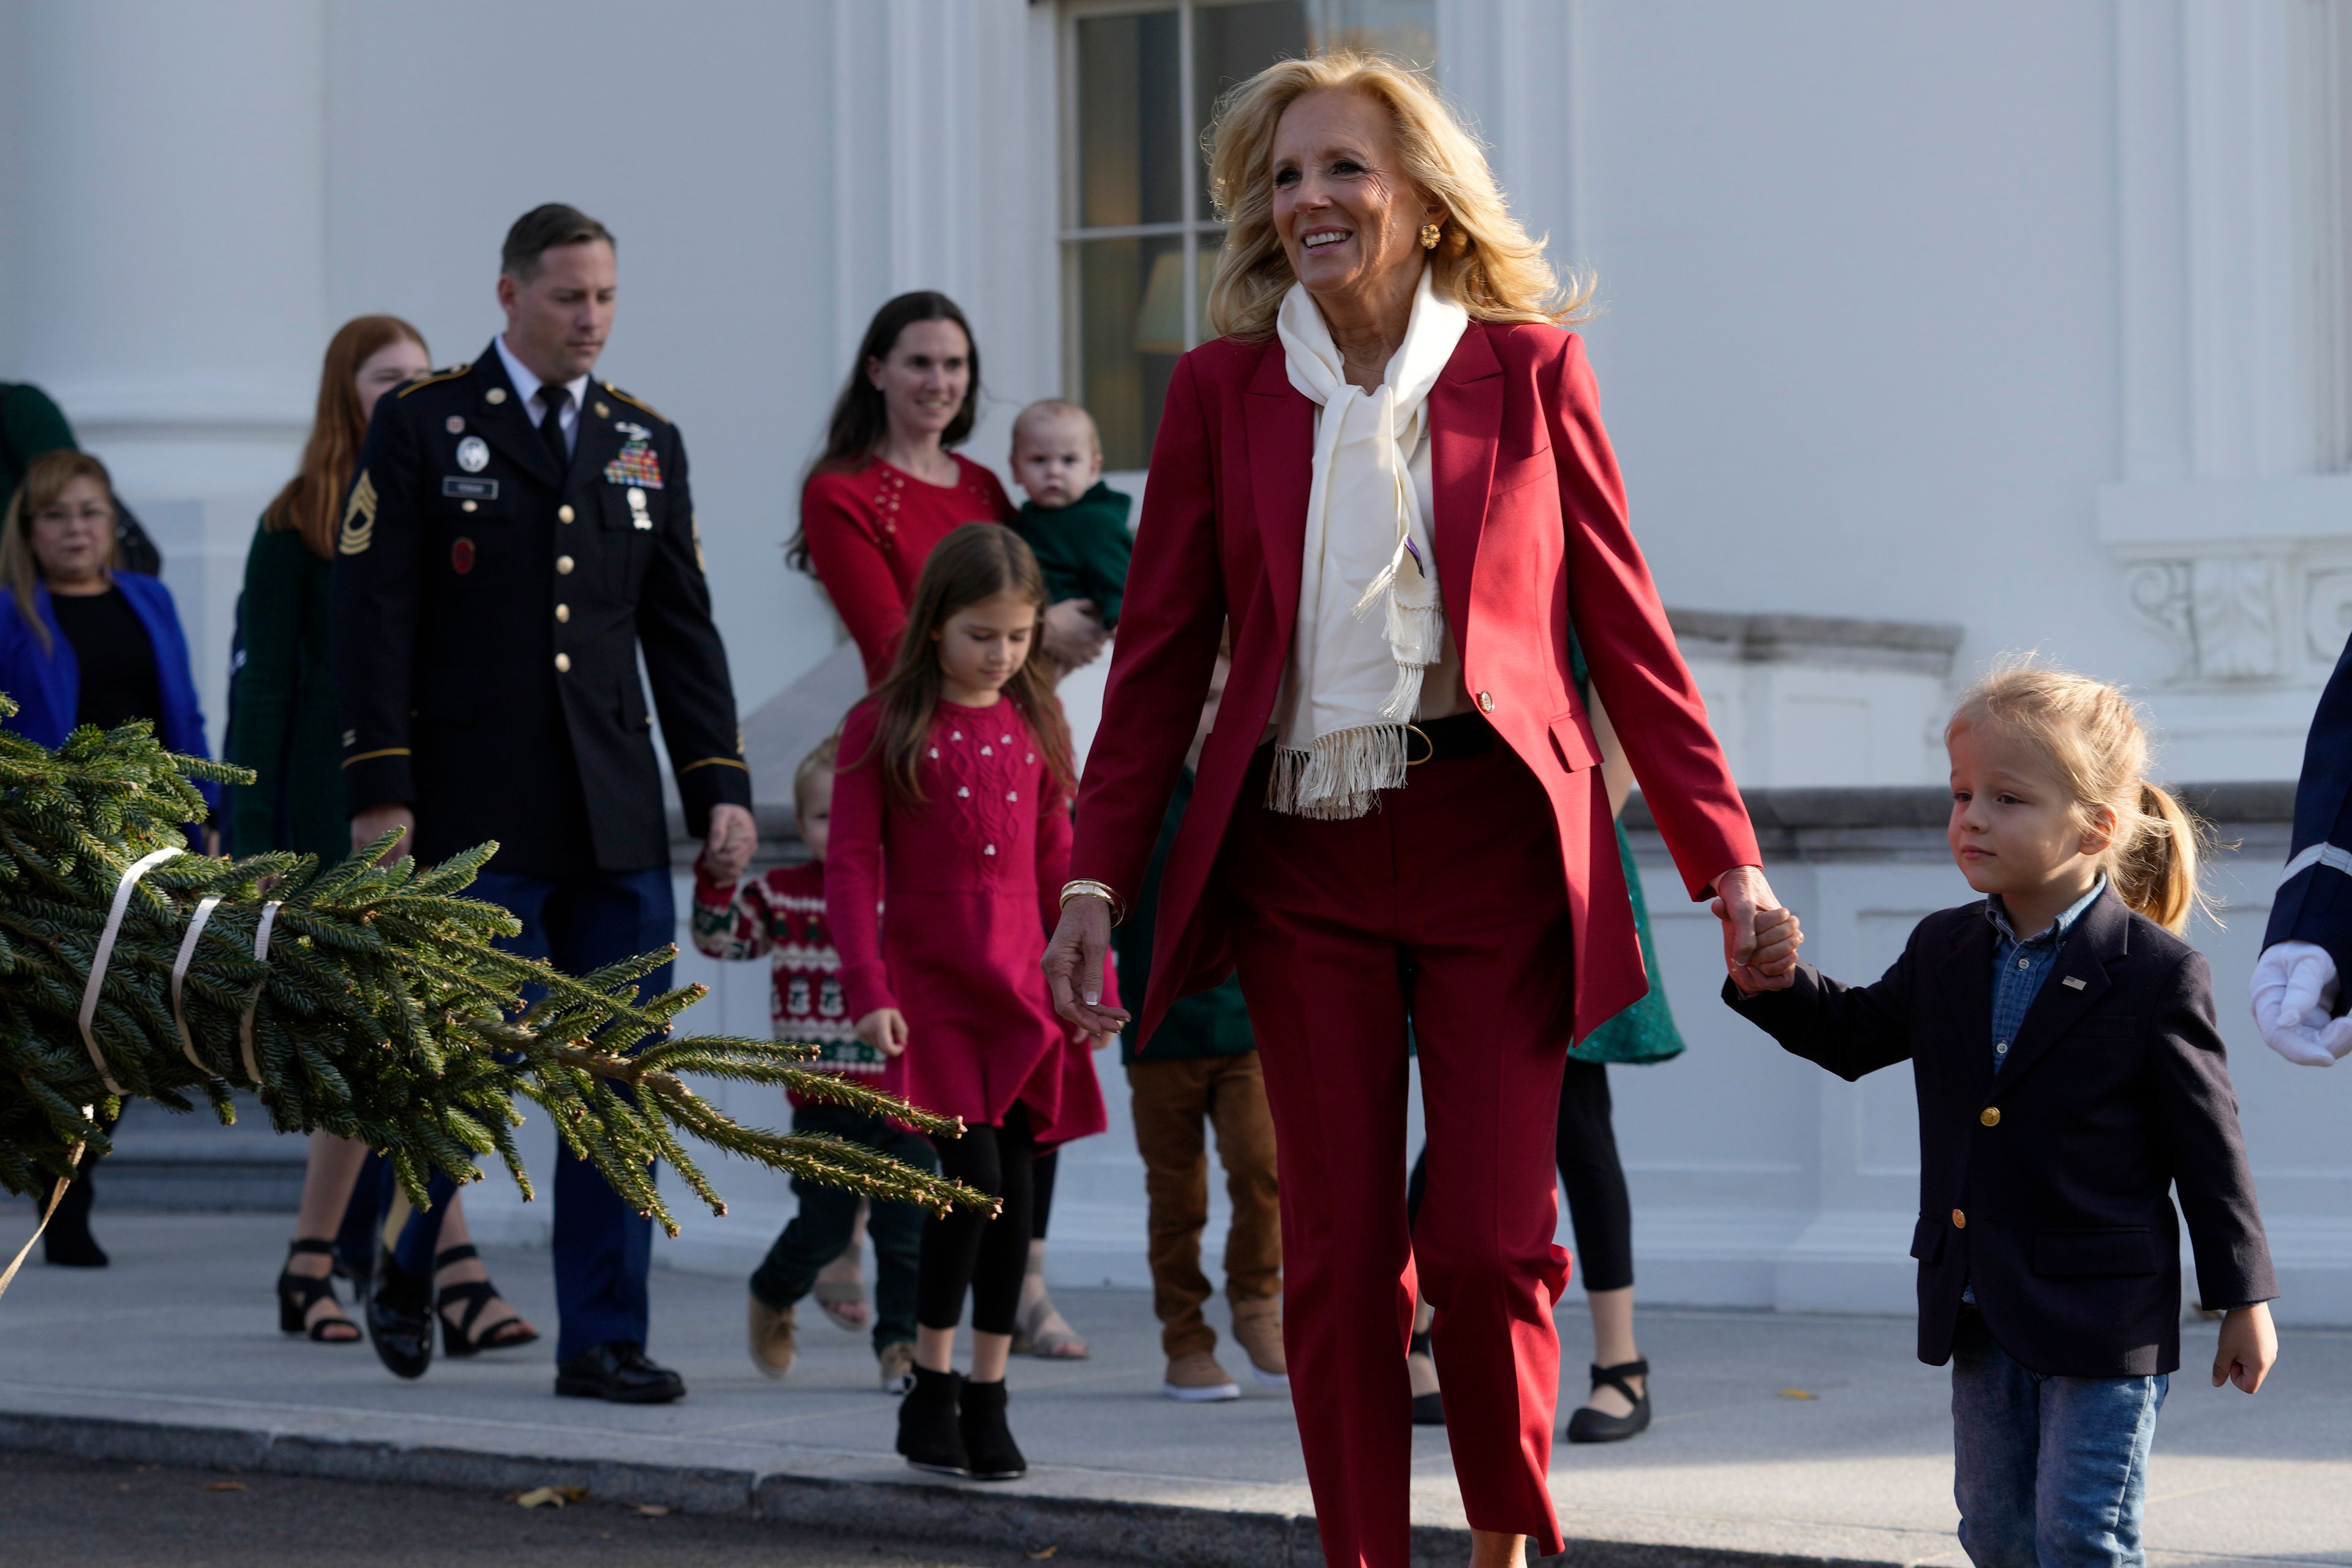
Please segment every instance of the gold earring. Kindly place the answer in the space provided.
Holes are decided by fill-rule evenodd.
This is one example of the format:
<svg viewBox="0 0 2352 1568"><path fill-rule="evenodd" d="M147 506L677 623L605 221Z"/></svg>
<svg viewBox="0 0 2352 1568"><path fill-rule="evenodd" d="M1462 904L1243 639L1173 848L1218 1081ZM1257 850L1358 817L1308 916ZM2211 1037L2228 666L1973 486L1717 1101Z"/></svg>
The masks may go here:
<svg viewBox="0 0 2352 1568"><path fill-rule="evenodd" d="M1418 237L1421 247L1425 250L1433 249L1438 244L1442 236L1442 230L1435 222L1427 222L1419 227Z"/></svg>

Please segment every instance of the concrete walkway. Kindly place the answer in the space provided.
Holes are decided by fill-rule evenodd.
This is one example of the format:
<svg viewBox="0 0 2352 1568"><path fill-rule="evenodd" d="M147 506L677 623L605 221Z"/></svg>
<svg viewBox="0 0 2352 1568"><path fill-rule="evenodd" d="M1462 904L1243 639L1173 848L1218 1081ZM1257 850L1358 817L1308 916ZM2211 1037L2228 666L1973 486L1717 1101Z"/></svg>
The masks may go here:
<svg viewBox="0 0 2352 1568"><path fill-rule="evenodd" d="M757 1514L834 1529L1196 1563L1314 1563L1318 1559L1287 1395L1253 1388L1237 1404L1183 1406L1160 1398L1156 1326L1139 1292L1057 1292L1096 1352L1085 1363L1016 1363L1014 1424L1034 1467L1025 1481L993 1488L919 1479L890 1454L895 1403L877 1392L867 1347L804 1309L803 1363L782 1384L758 1376L742 1351L743 1289L733 1280L661 1270L655 1274L655 1354L684 1373L691 1396L677 1406L634 1409L553 1399L548 1346L436 1366L421 1384L395 1383L363 1347L320 1346L278 1336L268 1285L282 1258L285 1218L256 1215L101 1213L98 1230L116 1266L89 1274L29 1265L0 1307L0 1443L123 1458L256 1467L497 1488L581 1483L603 1497ZM1643 1345L1657 1368L1657 1424L1634 1443L1556 1449L1552 1489L1577 1561L1632 1564L1836 1559L1874 1563L1965 1563L1955 1542L1945 1376L1915 1362L1908 1320L1647 1310ZM2158 1563L2352 1564L2352 1332L2289 1331L2273 1386L2254 1399L2205 1386L2212 1329L2196 1324L2158 1437L2147 1533ZM1417 1432L1413 1506L1425 1562L1461 1562L1463 1517L1442 1432ZM491 1248L491 1268L509 1297L551 1331L553 1312L545 1257ZM1566 1359L1578 1384L1588 1340L1580 1314L1562 1312Z"/></svg>

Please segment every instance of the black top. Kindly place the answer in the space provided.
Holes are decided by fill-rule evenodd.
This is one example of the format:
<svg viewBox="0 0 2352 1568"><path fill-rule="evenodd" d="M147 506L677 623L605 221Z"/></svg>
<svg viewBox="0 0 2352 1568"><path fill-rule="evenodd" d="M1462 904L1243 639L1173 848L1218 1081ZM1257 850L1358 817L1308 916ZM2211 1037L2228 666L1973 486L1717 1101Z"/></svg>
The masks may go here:
<svg viewBox="0 0 2352 1568"><path fill-rule="evenodd" d="M333 663L341 714L341 773L350 811L401 803L415 807L419 857L434 861L488 839L501 843L496 870L538 876L666 868L670 847L651 723L657 710L689 833L700 837L714 805L751 803L727 660L710 615L683 445L674 426L607 382L589 387L568 461L559 466L491 348L477 363L415 380L379 401L340 522L331 587Z"/></svg>
<svg viewBox="0 0 2352 1568"><path fill-rule="evenodd" d="M58 625L75 653L80 669L76 724L111 729L135 718L160 721L163 711L159 676L152 640L131 605L112 586L95 595L50 595L51 605Z"/></svg>
<svg viewBox="0 0 2352 1568"><path fill-rule="evenodd" d="M1846 986L1802 963L1791 988L1745 997L1727 983L1725 999L1789 1049L1851 1080L1907 1058L1913 1066L1921 1143L1920 1206L1911 1252L1918 1261L1919 1358L1935 1365L1948 1360L1963 1289L1971 1285L1989 1330L2011 1358L2042 1375L2115 1377L2171 1373L2179 1366L2180 1268L2174 1192L2193 1242L2201 1305L2220 1310L2267 1300L2278 1294L2213 1007L2209 964L2194 948L2125 906L2110 886L2074 925L1998 1074L1990 1047L1994 933L1982 900L1927 917L1885 976L1869 986Z"/></svg>

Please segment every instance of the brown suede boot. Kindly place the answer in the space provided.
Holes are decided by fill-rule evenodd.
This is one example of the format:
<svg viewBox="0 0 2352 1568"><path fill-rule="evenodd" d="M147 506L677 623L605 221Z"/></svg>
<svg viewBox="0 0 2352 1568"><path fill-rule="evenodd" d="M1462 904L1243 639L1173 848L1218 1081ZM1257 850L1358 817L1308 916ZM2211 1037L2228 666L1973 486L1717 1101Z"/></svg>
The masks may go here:
<svg viewBox="0 0 2352 1568"><path fill-rule="evenodd" d="M1233 1302L1233 1336L1246 1353L1253 1373L1262 1384L1287 1387L1288 1378L1283 1336L1280 1297Z"/></svg>
<svg viewBox="0 0 2352 1568"><path fill-rule="evenodd" d="M749 1298L748 1349L755 1366L767 1377L782 1379L789 1373L796 1359L796 1333L795 1309L790 1305L780 1311L768 1307L754 1294Z"/></svg>

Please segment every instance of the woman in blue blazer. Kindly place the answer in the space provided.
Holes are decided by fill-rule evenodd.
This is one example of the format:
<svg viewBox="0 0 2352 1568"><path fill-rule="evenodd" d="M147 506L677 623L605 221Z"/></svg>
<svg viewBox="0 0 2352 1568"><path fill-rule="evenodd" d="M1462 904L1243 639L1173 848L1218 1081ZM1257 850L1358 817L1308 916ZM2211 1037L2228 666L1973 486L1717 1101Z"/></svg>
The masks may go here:
<svg viewBox="0 0 2352 1568"><path fill-rule="evenodd" d="M67 449L36 458L9 501L0 542L0 686L19 706L5 726L42 745L56 749L82 723L110 728L140 718L152 721L160 742L176 752L207 756L204 724L184 635L169 591L155 577L112 570L114 533L110 476L96 458ZM102 1267L108 1258L89 1234L89 1161L44 1233L47 1261L61 1266ZM218 808L217 785L199 784L211 806ZM213 828L203 829L208 852L218 841Z"/></svg>

